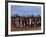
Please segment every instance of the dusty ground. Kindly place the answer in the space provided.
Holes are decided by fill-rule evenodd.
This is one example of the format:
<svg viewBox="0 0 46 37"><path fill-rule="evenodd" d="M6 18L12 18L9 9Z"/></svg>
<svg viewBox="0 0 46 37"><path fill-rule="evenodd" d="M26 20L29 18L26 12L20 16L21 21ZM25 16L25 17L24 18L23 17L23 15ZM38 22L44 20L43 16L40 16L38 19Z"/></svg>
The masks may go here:
<svg viewBox="0 0 46 37"><path fill-rule="evenodd" d="M38 27L32 28L34 27L30 28L32 27L26 28L17 28L12 25L11 27L11 31L23 31L34 30L40 30L41 28L42 27Z"/></svg>

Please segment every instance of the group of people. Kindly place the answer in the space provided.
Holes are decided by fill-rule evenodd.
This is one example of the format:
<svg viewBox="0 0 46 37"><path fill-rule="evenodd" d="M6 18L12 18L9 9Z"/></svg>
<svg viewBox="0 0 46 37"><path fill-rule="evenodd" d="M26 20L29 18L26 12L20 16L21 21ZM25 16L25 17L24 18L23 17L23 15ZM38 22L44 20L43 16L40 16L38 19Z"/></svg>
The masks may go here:
<svg viewBox="0 0 46 37"><path fill-rule="evenodd" d="M22 27L20 28L24 27L22 28L26 27L24 28L29 27L36 27L41 25L41 19L37 19L31 18L33 19L29 18L26 18L22 19L24 18L18 19L20 18L14 18L16 19L12 19L11 23L13 23L11 24L15 26L13 27L19 27L17 28Z"/></svg>

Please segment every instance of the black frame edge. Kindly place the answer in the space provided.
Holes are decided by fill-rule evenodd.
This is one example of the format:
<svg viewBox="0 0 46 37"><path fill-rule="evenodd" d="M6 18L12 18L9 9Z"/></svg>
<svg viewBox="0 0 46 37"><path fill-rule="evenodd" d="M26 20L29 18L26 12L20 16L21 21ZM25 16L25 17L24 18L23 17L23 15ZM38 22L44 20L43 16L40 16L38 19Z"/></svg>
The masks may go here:
<svg viewBox="0 0 46 37"><path fill-rule="evenodd" d="M5 36L8 36L8 3L9 2L5 1Z"/></svg>

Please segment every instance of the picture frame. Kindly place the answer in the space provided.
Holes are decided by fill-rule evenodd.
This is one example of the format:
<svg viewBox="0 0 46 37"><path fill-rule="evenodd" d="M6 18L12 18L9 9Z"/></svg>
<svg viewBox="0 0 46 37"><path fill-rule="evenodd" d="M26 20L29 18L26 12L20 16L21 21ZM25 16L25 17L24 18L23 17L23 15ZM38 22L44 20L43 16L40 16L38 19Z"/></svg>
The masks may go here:
<svg viewBox="0 0 46 37"><path fill-rule="evenodd" d="M20 35L37 35L37 34L44 34L45 33L45 3L42 3L43 2L5 1L5 36L20 36ZM41 31L38 31L36 30L36 31L33 31L33 32L30 30L29 31L19 31L19 30L17 31L12 30L11 32L9 30L11 30L10 26L11 27L11 24L9 22L12 19L10 18L12 14L10 9L12 8L11 5L13 5L13 9L12 9L14 13L14 5L18 5L18 6L15 6L15 7L18 7L19 6L21 8L21 6L25 9L26 8L28 10L26 7L28 6L36 6L37 7L37 6L41 6L41 19L42 19L42 21L40 27L41 27L41 29L39 28ZM38 8L36 8L36 10L39 9L39 7ZM24 11L20 9L20 13L21 11ZM23 12L22 15L24 12ZM11 15L8 14L11 14ZM32 4L33 4L33 5ZM24 6L24 7L23 7ZM25 7L25 8L24 7ZM33 7L34 8L34 7ZM37 12L37 11L36 11ZM33 13L32 13L33 14ZM40 14L40 13L39 13ZM13 14L14 15L14 14ZM12 22L13 23L13 22ZM10 33L9 32L10 32ZM16 34L15 34L16 33Z"/></svg>

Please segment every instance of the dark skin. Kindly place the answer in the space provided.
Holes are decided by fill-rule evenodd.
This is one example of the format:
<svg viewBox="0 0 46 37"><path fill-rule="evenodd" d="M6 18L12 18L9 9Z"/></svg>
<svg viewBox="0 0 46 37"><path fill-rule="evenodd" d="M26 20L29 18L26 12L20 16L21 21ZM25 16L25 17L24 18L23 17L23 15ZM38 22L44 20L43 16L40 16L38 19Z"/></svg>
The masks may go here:
<svg viewBox="0 0 46 37"><path fill-rule="evenodd" d="M36 24L37 21L34 20L36 19L32 19L31 24L32 27L36 27L37 22ZM34 23L35 24L32 23L33 21Z"/></svg>
<svg viewBox="0 0 46 37"><path fill-rule="evenodd" d="M29 23L28 24L28 19L24 19L22 22L23 26L25 27L27 27ZM24 25L25 22L25 26Z"/></svg>

